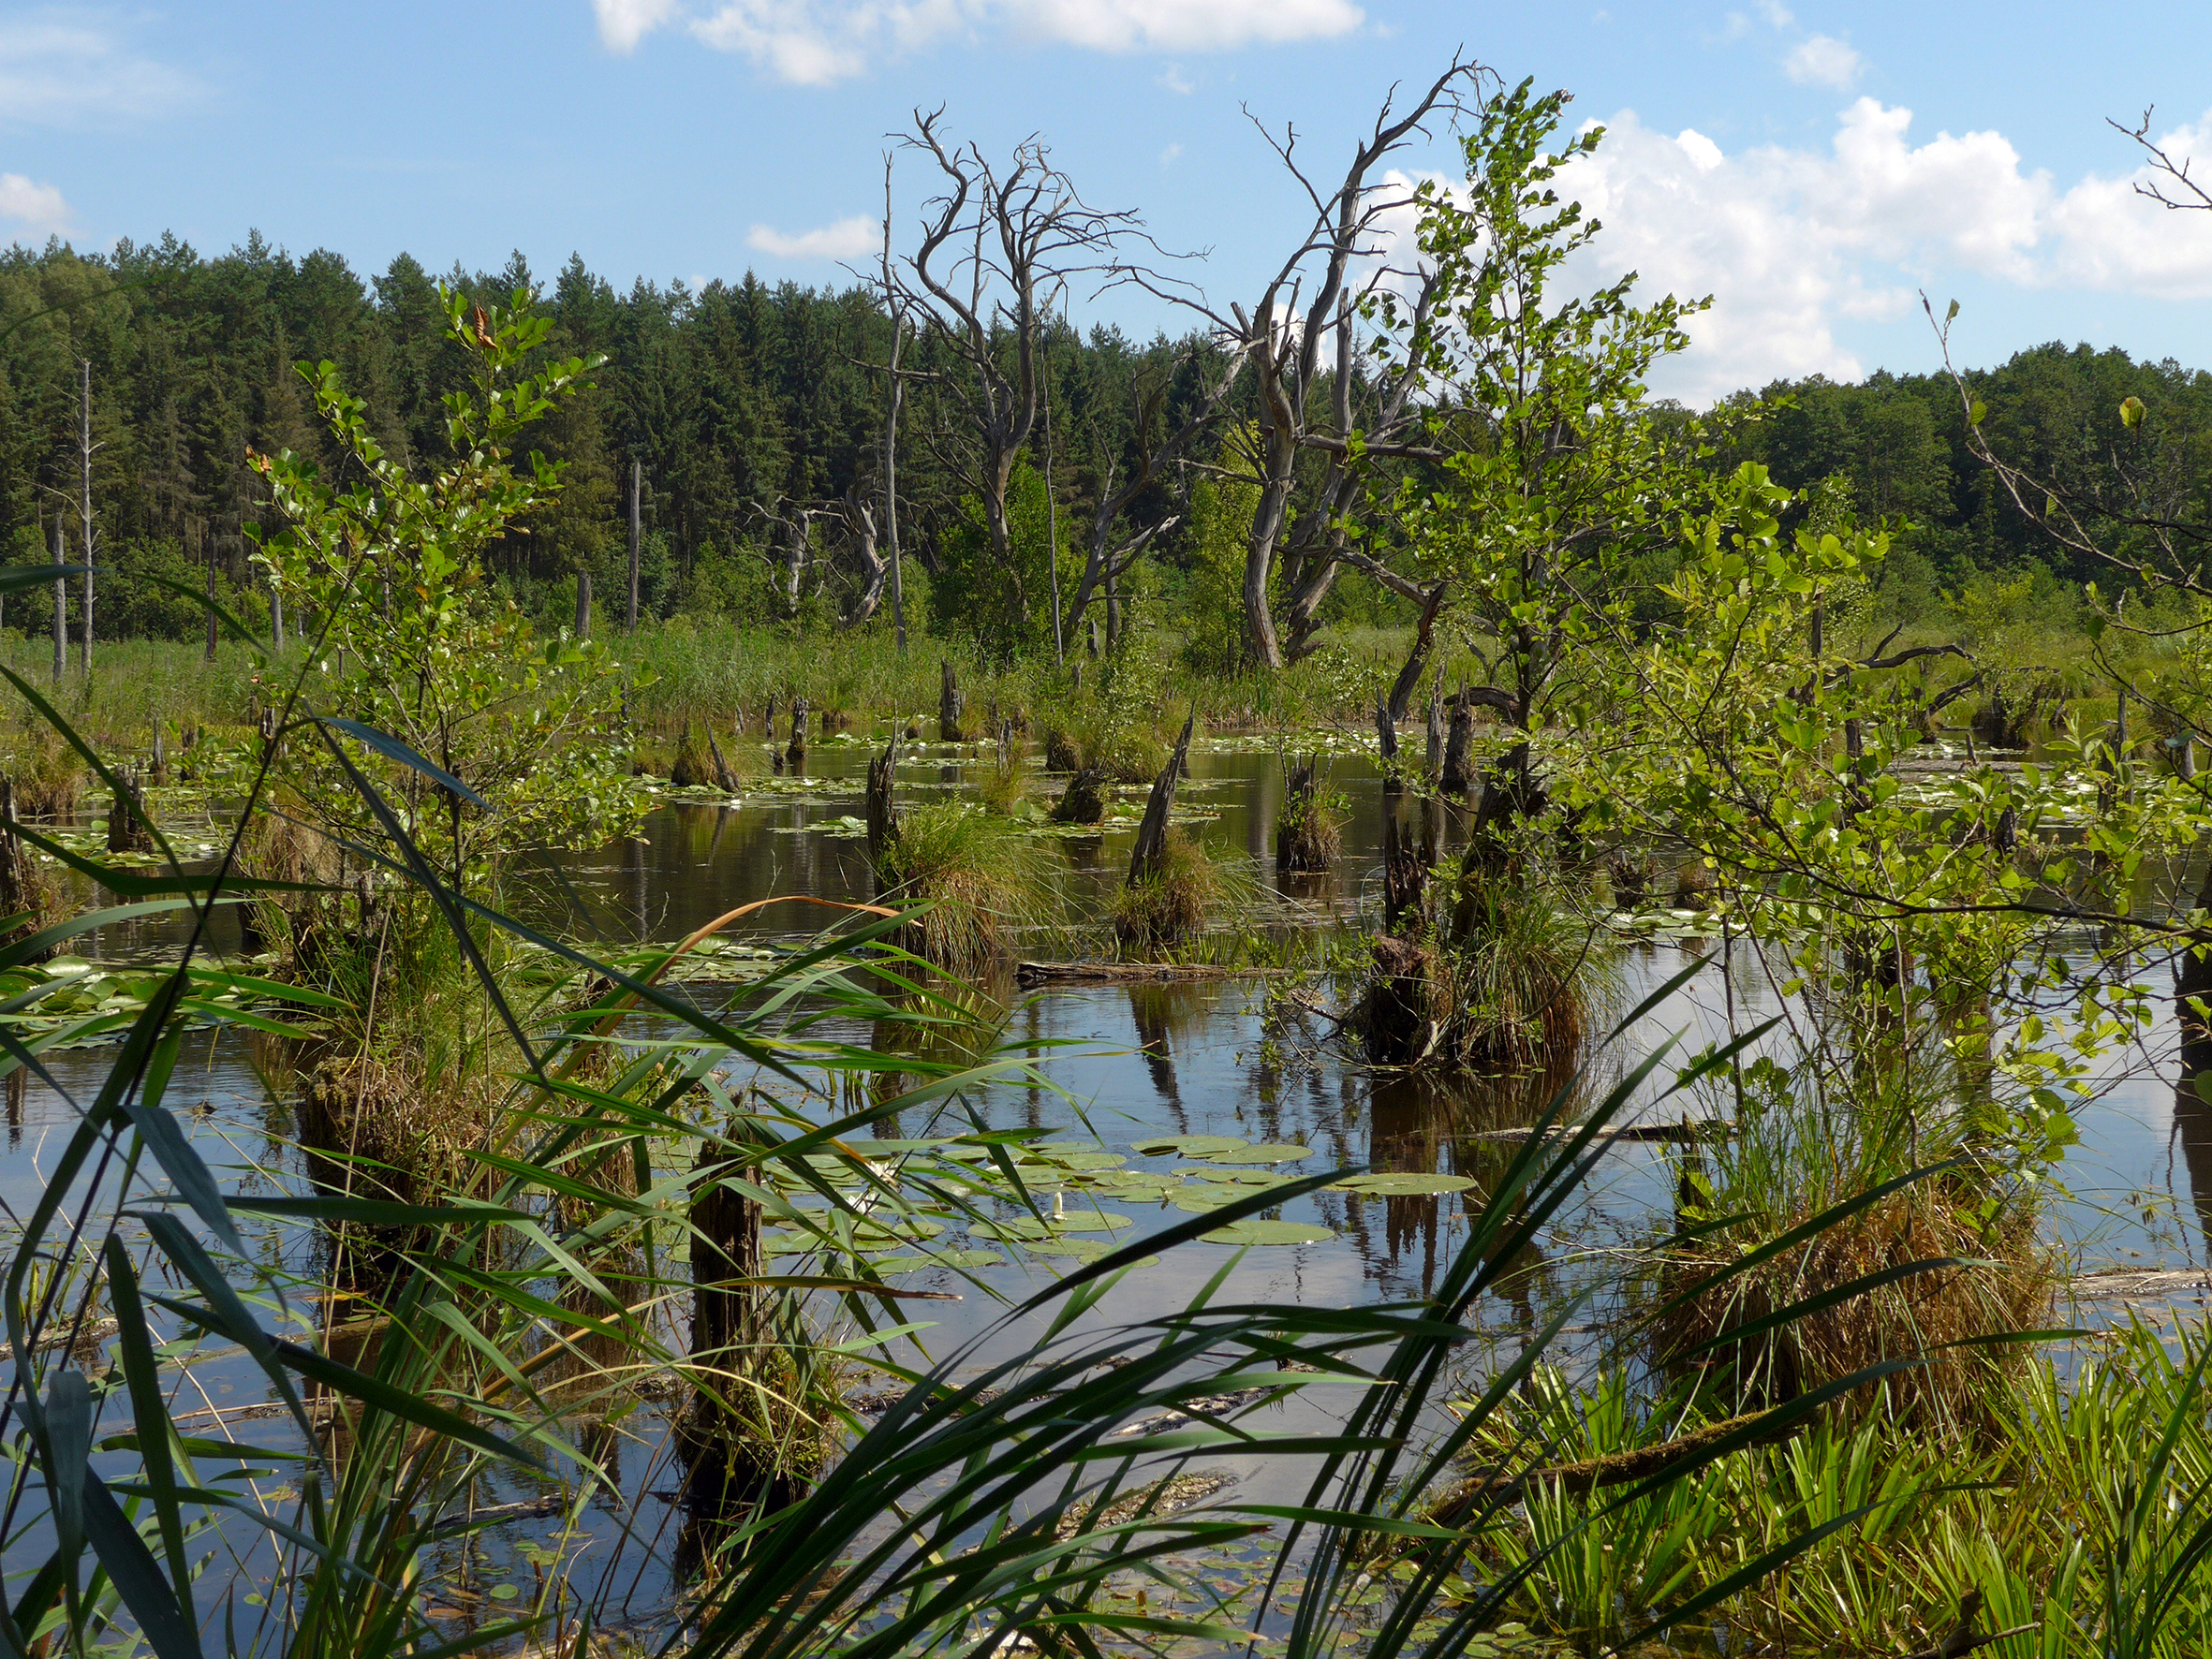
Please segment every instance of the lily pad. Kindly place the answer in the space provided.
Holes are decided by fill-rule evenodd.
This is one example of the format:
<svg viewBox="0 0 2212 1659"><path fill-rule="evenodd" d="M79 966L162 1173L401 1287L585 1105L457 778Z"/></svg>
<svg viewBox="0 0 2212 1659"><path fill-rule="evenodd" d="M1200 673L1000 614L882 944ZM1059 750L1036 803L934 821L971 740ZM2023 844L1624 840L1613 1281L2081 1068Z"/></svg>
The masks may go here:
<svg viewBox="0 0 2212 1659"><path fill-rule="evenodd" d="M1274 1220L1246 1219L1201 1235L1204 1242L1245 1246L1305 1244L1325 1242L1336 1237L1332 1229L1318 1225Z"/></svg>
<svg viewBox="0 0 2212 1659"><path fill-rule="evenodd" d="M1152 1155L1172 1154L1190 1157L1202 1157L1231 1151L1250 1144L1244 1138L1214 1135L1156 1136L1132 1142L1132 1149L1140 1154Z"/></svg>
<svg viewBox="0 0 2212 1659"><path fill-rule="evenodd" d="M1299 1161L1312 1155L1312 1149L1303 1145L1289 1143L1266 1143L1204 1154L1209 1162L1224 1164L1276 1164Z"/></svg>
<svg viewBox="0 0 2212 1659"><path fill-rule="evenodd" d="M1113 1232L1133 1226L1133 1218L1114 1212L1071 1212L1040 1225L1035 1218L1024 1216L1002 1222L982 1222L970 1225L969 1233L978 1237L1027 1242L1069 1234Z"/></svg>
<svg viewBox="0 0 2212 1659"><path fill-rule="evenodd" d="M1279 1184L1284 1179L1262 1170L1220 1168L1192 1168L1187 1172L1195 1181L1220 1185L1241 1185L1262 1186Z"/></svg>
<svg viewBox="0 0 2212 1659"><path fill-rule="evenodd" d="M1092 1172L1120 1167L1128 1162L1125 1155L1094 1151L1079 1152L1055 1152L1048 1153L1049 1162L1072 1171Z"/></svg>
<svg viewBox="0 0 2212 1659"><path fill-rule="evenodd" d="M1466 1191L1478 1184L1472 1178L1442 1174L1376 1173L1347 1178L1332 1184L1338 1189L1364 1195L1403 1196L1447 1194Z"/></svg>

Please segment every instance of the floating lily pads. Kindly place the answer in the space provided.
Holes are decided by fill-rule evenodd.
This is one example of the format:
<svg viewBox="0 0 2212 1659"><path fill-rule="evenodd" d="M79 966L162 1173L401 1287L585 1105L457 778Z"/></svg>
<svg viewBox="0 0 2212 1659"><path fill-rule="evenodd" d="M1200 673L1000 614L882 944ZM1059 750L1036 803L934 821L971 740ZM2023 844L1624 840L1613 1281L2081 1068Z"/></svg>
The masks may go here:
<svg viewBox="0 0 2212 1659"><path fill-rule="evenodd" d="M1244 1246L1292 1245L1326 1242L1335 1236L1332 1229L1319 1225L1274 1220L1248 1219L1236 1222L1201 1235L1204 1242Z"/></svg>
<svg viewBox="0 0 2212 1659"><path fill-rule="evenodd" d="M1113 1232L1133 1226L1133 1217L1113 1212L1072 1212L1040 1223L1036 1218L1024 1216L1002 1222L981 1222L970 1225L969 1232L978 1237L1026 1242L1069 1234Z"/></svg>
<svg viewBox="0 0 2212 1659"><path fill-rule="evenodd" d="M1303 1145L1289 1143L1266 1143L1204 1154L1208 1161L1222 1164L1276 1164L1299 1161L1312 1155L1312 1149Z"/></svg>
<svg viewBox="0 0 2212 1659"><path fill-rule="evenodd" d="M1090 1172L1116 1168L1128 1163L1125 1155L1094 1151L1079 1152L1049 1152L1049 1162L1072 1171Z"/></svg>
<svg viewBox="0 0 2212 1659"><path fill-rule="evenodd" d="M1347 1178L1332 1184L1337 1188L1358 1194L1390 1196L1412 1196L1457 1193L1470 1189L1478 1183L1471 1178L1442 1174L1377 1173Z"/></svg>
<svg viewBox="0 0 2212 1659"><path fill-rule="evenodd" d="M1229 1152L1250 1144L1244 1138L1212 1135L1155 1136L1133 1142L1133 1150L1141 1154L1151 1155L1172 1154L1189 1157L1202 1157Z"/></svg>
<svg viewBox="0 0 2212 1659"><path fill-rule="evenodd" d="M1285 1179L1263 1170L1225 1168L1192 1168L1187 1172L1195 1181L1216 1184L1264 1186L1278 1184Z"/></svg>

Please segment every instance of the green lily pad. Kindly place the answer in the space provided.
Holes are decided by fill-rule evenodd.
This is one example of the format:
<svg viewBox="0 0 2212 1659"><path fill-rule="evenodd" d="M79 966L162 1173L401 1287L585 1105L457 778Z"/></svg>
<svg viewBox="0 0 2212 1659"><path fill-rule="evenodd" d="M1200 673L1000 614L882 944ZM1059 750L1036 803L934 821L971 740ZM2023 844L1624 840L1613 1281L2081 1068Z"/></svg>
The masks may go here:
<svg viewBox="0 0 2212 1659"><path fill-rule="evenodd" d="M1205 1154L1207 1161L1221 1164L1276 1164L1299 1161L1312 1155L1312 1149L1302 1145L1288 1143L1267 1143Z"/></svg>
<svg viewBox="0 0 2212 1659"><path fill-rule="evenodd" d="M1220 1168L1193 1168L1187 1172L1198 1182L1218 1184L1262 1186L1280 1184L1283 1179L1262 1170Z"/></svg>
<svg viewBox="0 0 2212 1659"><path fill-rule="evenodd" d="M1333 1183L1335 1188L1360 1194L1392 1196L1433 1195L1463 1192L1478 1184L1472 1178L1441 1174L1374 1173L1348 1178Z"/></svg>
<svg viewBox="0 0 2212 1659"><path fill-rule="evenodd" d="M1127 1164L1128 1159L1124 1155L1095 1151L1079 1152L1051 1152L1047 1161L1072 1171L1086 1172L1101 1171L1119 1167Z"/></svg>
<svg viewBox="0 0 2212 1659"><path fill-rule="evenodd" d="M1201 1235L1204 1242L1233 1245L1290 1245L1325 1242L1336 1237L1332 1229L1319 1225L1247 1218Z"/></svg>
<svg viewBox="0 0 2212 1659"><path fill-rule="evenodd" d="M1231 1151L1250 1144L1243 1138L1214 1135L1155 1136L1132 1142L1132 1149L1141 1154L1151 1155L1173 1154L1182 1156L1200 1157Z"/></svg>
<svg viewBox="0 0 2212 1659"><path fill-rule="evenodd" d="M863 1245L889 1241L897 1242L936 1237L944 1231L943 1224L916 1218L902 1218L890 1223L863 1221L854 1226L853 1236L855 1241Z"/></svg>
<svg viewBox="0 0 2212 1659"><path fill-rule="evenodd" d="M972 1224L969 1230L976 1237L1027 1241L1070 1234L1113 1232L1133 1226L1133 1218L1113 1212L1090 1212L1085 1211L1051 1218L1042 1226L1033 1217L1018 1217L1003 1222L983 1222Z"/></svg>

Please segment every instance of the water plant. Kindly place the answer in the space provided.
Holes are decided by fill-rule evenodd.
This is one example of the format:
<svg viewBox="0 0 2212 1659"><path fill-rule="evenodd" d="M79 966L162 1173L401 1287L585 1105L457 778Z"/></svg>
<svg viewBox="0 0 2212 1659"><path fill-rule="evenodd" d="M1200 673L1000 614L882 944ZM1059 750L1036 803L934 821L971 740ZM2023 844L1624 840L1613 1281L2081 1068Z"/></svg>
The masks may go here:
<svg viewBox="0 0 2212 1659"><path fill-rule="evenodd" d="M1059 912L1046 848L1018 822L954 800L940 800L907 810L898 820L897 833L878 856L877 890L882 901L909 908L911 913L898 935L902 947L922 959L957 972L974 972L1006 952L1021 931L1050 924Z"/></svg>

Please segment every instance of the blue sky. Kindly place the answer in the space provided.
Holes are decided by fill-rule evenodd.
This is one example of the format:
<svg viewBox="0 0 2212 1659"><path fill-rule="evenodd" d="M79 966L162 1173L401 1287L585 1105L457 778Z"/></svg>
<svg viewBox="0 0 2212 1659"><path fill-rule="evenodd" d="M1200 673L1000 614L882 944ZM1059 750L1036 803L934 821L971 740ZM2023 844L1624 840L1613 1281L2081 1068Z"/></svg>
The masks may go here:
<svg viewBox="0 0 2212 1659"><path fill-rule="evenodd" d="M617 282L741 275L823 282L877 233L885 135L941 102L949 129L1001 152L1036 131L1094 203L1142 209L1162 243L1207 251L1197 275L1217 301L1249 296L1302 230L1299 198L1242 112L1296 126L1318 172L1335 171L1392 82L1430 80L1460 45L1504 75L1572 89L1576 117L1606 123L1609 140L1572 185L1607 224L1600 262L1717 303L1660 389L1695 401L1778 374L1926 368L1934 347L1914 293L1962 300L1958 354L1978 364L2052 338L2212 365L2212 214L2168 215L2131 195L2134 146L2103 124L2158 106L2154 130L2212 163L2212 23L2180 5L1556 5L1515 8L1334 0L541 0L536 5L290 4L0 7L0 242L61 234L86 247L173 231L211 252L259 232L295 252L329 246L369 273L404 248L434 267L495 268L517 247L548 275L573 251ZM1176 320L1127 295L1073 311L1142 329ZM924 181L903 168L902 227ZM1441 146L1407 165L1448 168Z"/></svg>

